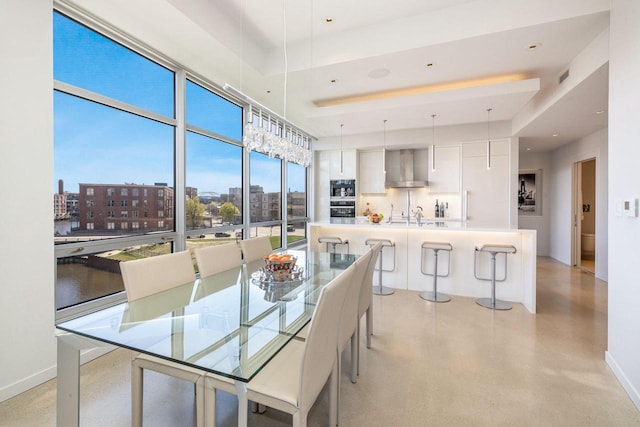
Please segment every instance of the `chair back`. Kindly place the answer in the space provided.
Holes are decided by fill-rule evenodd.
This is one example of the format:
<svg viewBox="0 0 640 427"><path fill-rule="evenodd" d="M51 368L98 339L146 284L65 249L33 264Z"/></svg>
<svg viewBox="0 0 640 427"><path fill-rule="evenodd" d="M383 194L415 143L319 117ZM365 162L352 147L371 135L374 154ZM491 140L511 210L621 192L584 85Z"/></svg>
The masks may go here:
<svg viewBox="0 0 640 427"><path fill-rule="evenodd" d="M272 248L270 240L268 236L264 236L240 241L243 257L245 263L249 263L257 260L271 253L273 249Z"/></svg>
<svg viewBox="0 0 640 427"><path fill-rule="evenodd" d="M327 380L337 360L337 347L338 329L343 303L355 270L355 263L322 288L310 324L302 362L299 388L298 407L311 407Z"/></svg>
<svg viewBox="0 0 640 427"><path fill-rule="evenodd" d="M128 301L132 301L155 293L160 292L191 282L195 281L195 273L191 256L189 250L180 252L154 256L142 259L123 262L120 263L120 268Z"/></svg>
<svg viewBox="0 0 640 427"><path fill-rule="evenodd" d="M373 292L373 276L378 258L382 249L382 242L377 242L371 249L371 256L362 281L361 284L358 314L358 318L359 320L371 304Z"/></svg>
<svg viewBox="0 0 640 427"><path fill-rule="evenodd" d="M342 350L355 331L359 320L359 305L360 293L364 276L372 255L371 249L370 249L354 263L354 272L346 294L340 317L340 321L338 341L338 350Z"/></svg>
<svg viewBox="0 0 640 427"><path fill-rule="evenodd" d="M225 271L242 265L242 258L240 250L234 242L224 244L197 248L194 251L196 260L201 278Z"/></svg>

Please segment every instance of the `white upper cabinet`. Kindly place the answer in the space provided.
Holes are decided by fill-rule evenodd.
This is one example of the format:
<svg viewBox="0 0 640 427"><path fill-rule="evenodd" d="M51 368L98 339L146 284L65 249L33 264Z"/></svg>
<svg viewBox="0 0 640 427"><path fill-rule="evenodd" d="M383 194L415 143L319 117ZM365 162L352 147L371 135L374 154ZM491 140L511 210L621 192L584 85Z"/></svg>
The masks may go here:
<svg viewBox="0 0 640 427"><path fill-rule="evenodd" d="M461 150L460 146L435 146L435 157L433 157L434 153L430 151L429 175L429 191L432 193L456 193L460 191L460 154Z"/></svg>
<svg viewBox="0 0 640 427"><path fill-rule="evenodd" d="M358 153L359 165L358 167L359 171L357 182L359 194L385 194L385 176L383 172L383 154L381 150L378 151L362 151Z"/></svg>
<svg viewBox="0 0 640 427"><path fill-rule="evenodd" d="M330 163L329 167L330 171L330 180L356 179L357 172L356 171L356 150L342 150L342 172L341 169L341 151L339 150L329 152L330 158Z"/></svg>

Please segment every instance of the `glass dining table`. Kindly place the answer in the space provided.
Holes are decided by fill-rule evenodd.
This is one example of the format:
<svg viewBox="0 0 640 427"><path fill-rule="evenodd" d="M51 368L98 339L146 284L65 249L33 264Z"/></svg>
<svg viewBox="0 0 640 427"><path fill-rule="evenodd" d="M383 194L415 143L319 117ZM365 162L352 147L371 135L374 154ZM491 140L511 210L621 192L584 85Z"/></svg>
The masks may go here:
<svg viewBox="0 0 640 427"><path fill-rule="evenodd" d="M262 260L235 268L130 302L125 302L68 320L57 324L57 426L79 426L79 370L81 350L107 345L111 345L154 356L229 378L235 382L240 404L238 410L238 426L247 425L246 385L310 320L321 288L355 262L359 255L291 250L281 251L296 257L296 266L302 272L296 280L271 282L259 273L264 264Z"/></svg>

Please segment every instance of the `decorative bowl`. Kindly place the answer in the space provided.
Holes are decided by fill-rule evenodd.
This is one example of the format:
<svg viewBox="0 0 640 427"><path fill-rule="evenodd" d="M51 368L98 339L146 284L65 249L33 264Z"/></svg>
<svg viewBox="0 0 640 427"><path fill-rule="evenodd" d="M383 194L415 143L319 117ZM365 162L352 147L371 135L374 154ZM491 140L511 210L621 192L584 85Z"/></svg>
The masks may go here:
<svg viewBox="0 0 640 427"><path fill-rule="evenodd" d="M281 282L290 281L292 278L292 274L296 271L295 267L297 259L295 256L289 255L284 255L272 254L265 257L263 270L266 276L270 277L273 282Z"/></svg>

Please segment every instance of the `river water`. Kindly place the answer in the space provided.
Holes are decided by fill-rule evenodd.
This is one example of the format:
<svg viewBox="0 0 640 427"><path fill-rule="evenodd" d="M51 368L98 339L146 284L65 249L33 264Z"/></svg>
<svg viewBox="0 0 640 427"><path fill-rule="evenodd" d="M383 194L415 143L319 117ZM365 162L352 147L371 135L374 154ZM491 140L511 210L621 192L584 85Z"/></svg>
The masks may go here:
<svg viewBox="0 0 640 427"><path fill-rule="evenodd" d="M120 274L110 272L89 267L84 264L78 263L65 263L57 265L56 302L56 309L60 309L118 292L124 291L124 285Z"/></svg>

